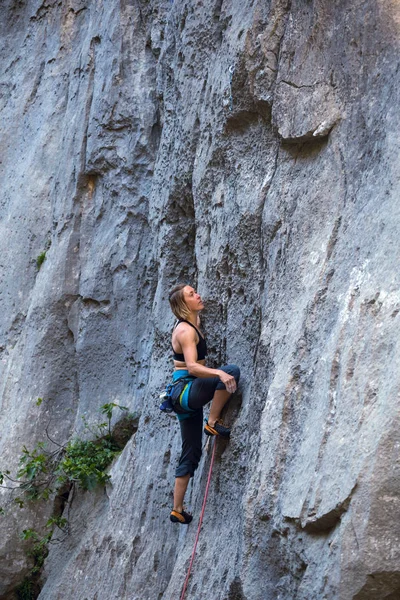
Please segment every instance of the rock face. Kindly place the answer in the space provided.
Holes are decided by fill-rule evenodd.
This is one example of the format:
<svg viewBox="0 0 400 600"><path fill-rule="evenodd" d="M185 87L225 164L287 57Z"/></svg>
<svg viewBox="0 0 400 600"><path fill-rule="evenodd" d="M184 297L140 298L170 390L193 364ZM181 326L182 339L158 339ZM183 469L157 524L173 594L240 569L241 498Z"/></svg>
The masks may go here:
<svg viewBox="0 0 400 600"><path fill-rule="evenodd" d="M117 401L140 414L138 430L111 468L112 483L94 493L77 492L69 507L70 533L62 544L52 545L42 573L40 600L171 600L179 597L197 528L172 526L168 519L180 441L177 424L158 413L157 396L171 369L169 338L173 322L166 291L179 280L193 282L206 299L204 326L211 351L209 364L236 362L242 369L241 391L231 402L225 419L234 425L230 444L219 443L211 491L187 597L196 600L392 600L400 598L399 383L399 172L398 159L400 7L396 1L260 0L227 1L151 0L3 0L1 23L1 168L0 241L1 469L15 470L23 443L31 447L48 432L61 442L83 429L82 416L95 421L100 404ZM24 527L42 528L53 510L33 503L2 516L0 598L9 600L31 567L18 534ZM199 515L210 457L205 451L187 498L190 510ZM46 250L46 258L39 271L35 259Z"/></svg>

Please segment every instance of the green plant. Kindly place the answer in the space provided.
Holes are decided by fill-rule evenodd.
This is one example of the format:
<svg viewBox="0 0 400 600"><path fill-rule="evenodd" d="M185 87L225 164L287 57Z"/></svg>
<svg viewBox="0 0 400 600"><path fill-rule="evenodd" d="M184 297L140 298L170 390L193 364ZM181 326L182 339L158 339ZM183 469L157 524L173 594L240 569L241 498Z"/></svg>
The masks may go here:
<svg viewBox="0 0 400 600"><path fill-rule="evenodd" d="M68 443L65 450L65 455L61 461L58 470L58 476L57 483L62 484L69 482L78 482L81 487L86 490L93 490L98 484L102 485L109 481L110 477L105 470L120 451L122 450L113 440L111 425L112 416L114 408L118 408L121 410L128 410L127 407L123 407L113 403L108 403L101 406L101 413L106 415L108 422L95 425L98 431L96 439L92 441L77 439ZM85 423L86 429L93 430L86 421Z"/></svg>
<svg viewBox="0 0 400 600"><path fill-rule="evenodd" d="M27 551L27 555L33 557L34 564L31 570L31 575L38 573L42 568L44 561L48 554L48 545L51 539L53 533L53 529L43 536L40 536L34 529L24 529L21 535L22 540L33 542Z"/></svg>
<svg viewBox="0 0 400 600"><path fill-rule="evenodd" d="M93 440L76 438L63 445L50 438L46 427L47 442L38 442L32 451L23 446L16 477L12 478L9 470L0 471L0 485L12 491L13 495L17 491L23 492L23 496L13 496L12 502L23 509L25 501L42 500L47 500L62 487L76 485L85 490L92 490L98 485L103 485L109 481L110 477L106 470L113 460L122 449L130 436L126 436L122 445L120 431L114 440L111 424L114 409L118 408L123 411L128 411L127 407L110 402L101 406L100 410L107 418L106 422L89 425L84 418L85 430L95 435ZM11 487L2 485L6 479L8 483L15 484ZM47 447L50 441L55 449L51 450ZM4 509L0 507L0 514L4 514Z"/></svg>
<svg viewBox="0 0 400 600"><path fill-rule="evenodd" d="M53 540L54 533L57 529L64 533L68 532L67 525L68 527L67 519L60 517L53 517L48 520L45 527L50 530L46 534L41 536L38 532L32 529L24 529L21 535L22 540L31 542L31 544L27 551L27 555L33 557L34 564L31 570L31 575L34 575L40 571L43 565L44 561L48 554L48 546L51 541L55 542L59 542L59 539Z"/></svg>
<svg viewBox="0 0 400 600"><path fill-rule="evenodd" d="M119 408L120 410L127 411L128 409L127 407L118 405L119 404L113 403L108 403L101 406L101 413L106 415L106 416L108 420L108 434L111 438L112 437L111 428L111 423L112 415L114 408Z"/></svg>
<svg viewBox="0 0 400 600"><path fill-rule="evenodd" d="M84 418L85 430L91 432L94 436L94 440L88 440L76 438L63 445L59 444L51 439L46 428L46 433L49 441L56 446L55 450L48 450L48 442L38 442L33 450L29 450L24 444L19 462L19 467L16 478L12 478L9 470L0 471L0 485L14 491L23 491L23 497L19 496L14 497L12 501L22 509L26 500L48 500L50 496L63 486L79 485L83 490L92 490L98 485L104 485L110 478L106 469L122 448L120 441L114 440L111 425L112 416L115 408L125 411L128 409L113 403L108 403L101 406L101 413L107 417L107 421L90 425ZM5 479L15 485L11 487L2 485ZM0 507L0 514L4 513L4 509Z"/></svg>
<svg viewBox="0 0 400 600"><path fill-rule="evenodd" d="M44 251L40 253L36 259L36 264L38 268L39 269L40 269L42 265L46 258L46 251Z"/></svg>
<svg viewBox="0 0 400 600"><path fill-rule="evenodd" d="M120 451L120 449L114 446L112 440L104 438L93 441L87 441L78 439L69 443L66 448L65 455L60 463L57 471L58 475L57 480L57 484L63 484L67 482L78 483L80 487L86 490L93 490L99 484L104 484L108 481L110 477L105 470Z"/></svg>
<svg viewBox="0 0 400 600"><path fill-rule="evenodd" d="M44 452L45 445L43 442L39 442L32 452L29 452L24 444L22 451L23 452L19 462L20 467L17 474L18 478L26 477L26 480L30 482L39 475L48 471L48 454Z"/></svg>
<svg viewBox="0 0 400 600"><path fill-rule="evenodd" d="M24 529L21 534L21 538L28 543L26 554L33 559L33 565L29 574L15 590L16 598L23 600L33 600L37 597L40 590L38 583L40 572L42 568L49 551L49 544L63 541L59 539L54 539L54 534L57 528L63 533L67 533L67 519L60 517L52 517L46 522L46 528L50 530L44 535L41 535L36 531L32 529Z"/></svg>
<svg viewBox="0 0 400 600"><path fill-rule="evenodd" d="M48 500L54 490L55 476L60 459L64 451L63 447L59 445L55 451L51 451L47 450L45 442L38 442L33 450L30 452L24 444L19 462L19 468L17 472L16 479L11 477L9 469L0 473L0 486L5 478L10 482L16 485L9 489L22 491L26 500ZM24 499L17 495L12 501L22 509L24 505Z"/></svg>
<svg viewBox="0 0 400 600"><path fill-rule="evenodd" d="M9 470L0 471L0 486L11 491L13 503L23 508L26 501L48 500L56 494L69 489L76 485L85 490L93 490L97 485L106 483L110 478L106 469L122 448L137 428L138 415L127 415L126 419L128 424L132 421L136 425L127 428L128 434L121 438L120 431L114 440L111 422L115 407L126 412L127 408L113 403L106 403L100 409L108 421L91 425L84 419L86 431L94 434L94 439L90 440L76 438L65 444L60 444L51 438L46 427L47 442L39 441L31 451L24 444L16 476L12 478ZM40 571L48 552L49 545L63 540L54 538L55 529L68 534L68 520L60 516L52 516L46 524L47 533L41 535L33 529L24 529L20 537L28 543L26 553L34 560L30 575L15 589L16 597L21 600L31 600L37 597L40 590L38 584ZM51 451L48 447L48 441L57 447ZM14 496L15 491L22 492L22 496ZM39 398L36 403L39 407L43 399ZM4 508L0 507L0 514L5 514Z"/></svg>
<svg viewBox="0 0 400 600"><path fill-rule="evenodd" d="M37 594L35 591L35 584L32 577L28 577L23 580L21 584L19 584L15 590L16 600L34 600L37 598Z"/></svg>

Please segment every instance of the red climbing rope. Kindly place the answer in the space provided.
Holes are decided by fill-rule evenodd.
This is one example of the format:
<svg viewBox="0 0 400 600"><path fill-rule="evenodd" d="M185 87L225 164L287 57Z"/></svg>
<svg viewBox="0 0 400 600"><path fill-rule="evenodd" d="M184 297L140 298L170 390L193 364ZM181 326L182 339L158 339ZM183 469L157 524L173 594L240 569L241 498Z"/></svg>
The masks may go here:
<svg viewBox="0 0 400 600"><path fill-rule="evenodd" d="M213 448L209 470L207 482L204 497L201 511L199 521L195 542L191 557L190 563L180 598L180 600L183 600L185 595L191 571L195 556L196 550L201 528L203 518L210 485L215 453L216 445L216 436L214 440Z"/></svg>

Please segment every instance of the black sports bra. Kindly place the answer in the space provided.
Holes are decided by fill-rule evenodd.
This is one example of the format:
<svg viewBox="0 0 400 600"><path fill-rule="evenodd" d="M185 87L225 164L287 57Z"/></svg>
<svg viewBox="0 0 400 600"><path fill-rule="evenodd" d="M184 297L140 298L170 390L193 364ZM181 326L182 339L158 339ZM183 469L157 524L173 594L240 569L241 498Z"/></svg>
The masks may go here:
<svg viewBox="0 0 400 600"><path fill-rule="evenodd" d="M195 329L199 337L199 341L196 346L197 352L197 360L202 360L206 358L207 352L207 346L205 338L201 335L199 331L193 324L188 321L182 319L178 321L175 327L180 323L183 322L187 323ZM172 346L173 352L173 359L177 361L185 362L184 354L177 354L174 350Z"/></svg>

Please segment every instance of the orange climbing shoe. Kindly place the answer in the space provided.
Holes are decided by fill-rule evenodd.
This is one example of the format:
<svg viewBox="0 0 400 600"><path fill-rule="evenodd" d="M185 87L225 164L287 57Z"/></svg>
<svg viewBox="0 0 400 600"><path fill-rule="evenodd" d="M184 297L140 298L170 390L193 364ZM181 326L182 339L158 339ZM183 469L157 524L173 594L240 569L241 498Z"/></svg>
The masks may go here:
<svg viewBox="0 0 400 600"><path fill-rule="evenodd" d="M193 517L193 516L183 510L180 512L172 510L170 514L170 518L171 522L176 523L184 524L188 524L192 521Z"/></svg>
<svg viewBox="0 0 400 600"><path fill-rule="evenodd" d="M210 426L206 420L205 422L204 431L206 435L211 436L219 436L227 438L230 437L231 430L223 424L221 420L217 420L214 425L215 426Z"/></svg>

